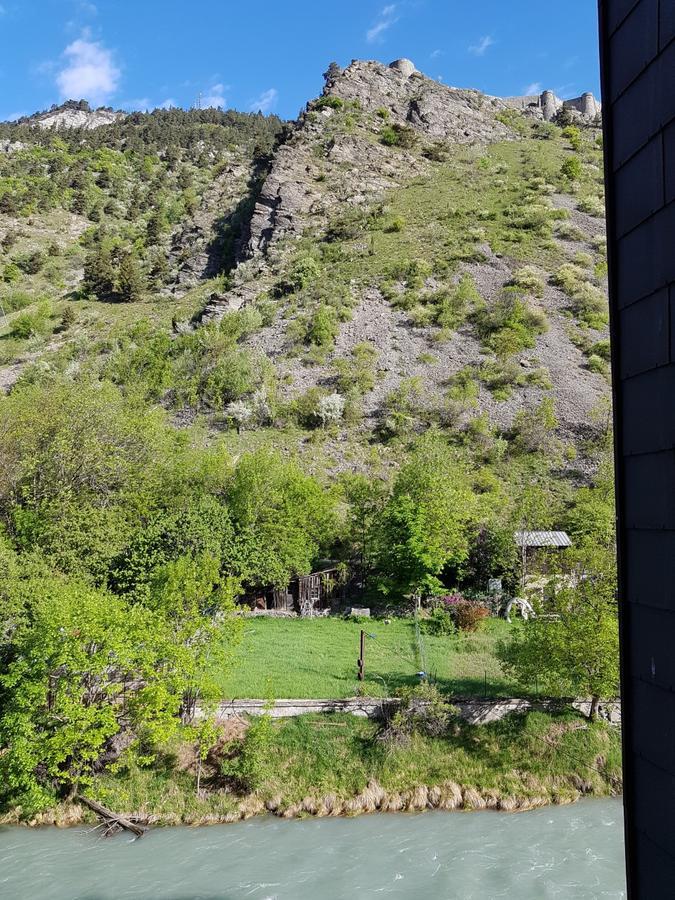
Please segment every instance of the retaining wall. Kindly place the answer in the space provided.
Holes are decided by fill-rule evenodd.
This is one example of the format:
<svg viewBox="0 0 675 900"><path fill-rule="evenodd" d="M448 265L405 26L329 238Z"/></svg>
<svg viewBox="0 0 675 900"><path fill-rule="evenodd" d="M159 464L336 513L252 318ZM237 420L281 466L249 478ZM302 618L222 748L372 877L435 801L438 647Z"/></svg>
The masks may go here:
<svg viewBox="0 0 675 900"><path fill-rule="evenodd" d="M288 718L310 713L346 713L362 717L378 718L384 711L394 709L399 703L398 698L364 698L338 699L278 699L271 704L263 699L253 699L221 701L216 710L216 721L223 721L241 715L260 715L267 712L273 718ZM553 712L571 706L587 716L590 708L590 700L567 700L549 699L533 700L513 698L500 699L455 698L451 701L459 710L460 716L471 724L484 724L499 720L512 713L534 710ZM613 724L621 724L621 708L618 700L601 704L599 715Z"/></svg>

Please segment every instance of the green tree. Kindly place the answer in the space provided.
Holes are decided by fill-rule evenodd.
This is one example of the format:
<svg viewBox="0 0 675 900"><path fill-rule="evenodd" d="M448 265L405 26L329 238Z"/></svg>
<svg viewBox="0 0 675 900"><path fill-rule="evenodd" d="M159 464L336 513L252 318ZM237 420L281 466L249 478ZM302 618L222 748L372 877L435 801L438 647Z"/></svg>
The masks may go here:
<svg viewBox="0 0 675 900"><path fill-rule="evenodd" d="M169 629L146 609L133 608L85 584L44 574L16 583L16 598L25 614L17 620L2 650L0 734L0 795L3 802L21 805L25 814L46 807L64 790L71 794L87 787L96 764L107 752L113 757L142 734L146 744L166 738L175 726L179 702L180 670L172 656ZM7 618L1 626L7 631Z"/></svg>
<svg viewBox="0 0 675 900"><path fill-rule="evenodd" d="M83 289L87 292L93 294L98 300L108 301L114 298L115 291L116 273L110 248L105 244L97 244L88 254L84 264Z"/></svg>
<svg viewBox="0 0 675 900"><path fill-rule="evenodd" d="M138 261L132 250L128 250L122 254L119 265L118 276L118 293L121 300L125 302L137 302L141 300L145 289L145 283L139 267Z"/></svg>
<svg viewBox="0 0 675 900"><path fill-rule="evenodd" d="M394 482L392 494L383 512L379 535L380 551L379 565L382 588L388 593L395 591L412 594L418 599L424 594L437 592L443 588L439 577L446 566L459 566L467 558L469 550L469 526L476 512L476 504L465 463L457 453L451 450L436 432L428 432L419 442Z"/></svg>
<svg viewBox="0 0 675 900"><path fill-rule="evenodd" d="M536 682L543 691L551 696L586 697L591 699L589 718L596 718L600 700L616 697L618 691L619 663L617 608L615 598L616 579L614 554L601 547L586 548L576 556L563 576L553 576L552 585L555 589L555 597L545 616L531 618L515 631L510 642L500 644L499 653L504 669L530 690Z"/></svg>
<svg viewBox="0 0 675 900"><path fill-rule="evenodd" d="M300 469L295 462L287 461L273 451L261 450L241 456L230 480L227 491L227 500L245 552L243 573L246 580L255 584L283 586L296 574L308 574L320 553L331 546L338 532L336 501L334 494Z"/></svg>

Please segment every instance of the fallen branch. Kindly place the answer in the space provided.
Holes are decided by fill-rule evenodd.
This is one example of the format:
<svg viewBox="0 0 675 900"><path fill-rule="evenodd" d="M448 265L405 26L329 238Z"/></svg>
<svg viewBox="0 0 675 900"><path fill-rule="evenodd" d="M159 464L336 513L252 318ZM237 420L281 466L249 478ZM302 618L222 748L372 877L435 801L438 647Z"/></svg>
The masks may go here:
<svg viewBox="0 0 675 900"><path fill-rule="evenodd" d="M140 837L146 832L147 828L111 811L96 801L91 800L78 794L77 800L89 808L102 818L109 828L115 826L125 829Z"/></svg>

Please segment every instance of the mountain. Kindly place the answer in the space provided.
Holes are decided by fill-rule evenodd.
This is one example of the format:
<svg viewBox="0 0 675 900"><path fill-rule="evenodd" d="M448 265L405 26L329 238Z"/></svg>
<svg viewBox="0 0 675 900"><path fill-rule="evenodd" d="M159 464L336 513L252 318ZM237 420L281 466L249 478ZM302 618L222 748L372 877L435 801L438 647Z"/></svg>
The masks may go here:
<svg viewBox="0 0 675 900"><path fill-rule="evenodd" d="M329 470L365 467L373 445L396 457L397 447L433 424L481 454L540 454L572 482L589 479L607 429L608 345L600 106L590 94L564 102L552 94L504 99L444 85L422 75L408 59L390 64L355 60L346 69L330 64L321 97L310 101L297 121L213 110L172 110L126 115L74 101L0 128L0 218L5 336L0 358L0 383L7 388L28 373L88 373L129 386L140 383L149 403L162 403L181 428L197 418L236 445L243 433L308 453L307 440L325 425L323 450ZM159 384L149 384L139 357L168 340L170 363ZM215 336L238 315L234 347Z"/></svg>

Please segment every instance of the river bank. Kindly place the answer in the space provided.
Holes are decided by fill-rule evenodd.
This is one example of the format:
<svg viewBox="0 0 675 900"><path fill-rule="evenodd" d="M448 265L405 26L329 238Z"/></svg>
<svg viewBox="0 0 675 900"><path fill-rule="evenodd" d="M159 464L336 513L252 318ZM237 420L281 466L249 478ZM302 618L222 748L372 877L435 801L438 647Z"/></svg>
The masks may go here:
<svg viewBox="0 0 675 900"><path fill-rule="evenodd" d="M490 810L508 812L530 810L549 805L565 805L586 796L609 797L621 792L620 730L602 721L591 722L571 710L554 713L531 711L479 726L460 721L438 737L416 732L399 740L382 740L380 724L350 715L306 715L284 720L258 719L250 725L237 719L227 723L217 744L200 764L193 744L184 740L167 748L152 768L130 763L96 777L85 793L118 813L150 825L198 825L231 823L269 814L282 818L333 818L377 812L419 812L425 810ZM72 802L27 818L18 810L10 812L0 822L66 826L96 821L91 812Z"/></svg>

